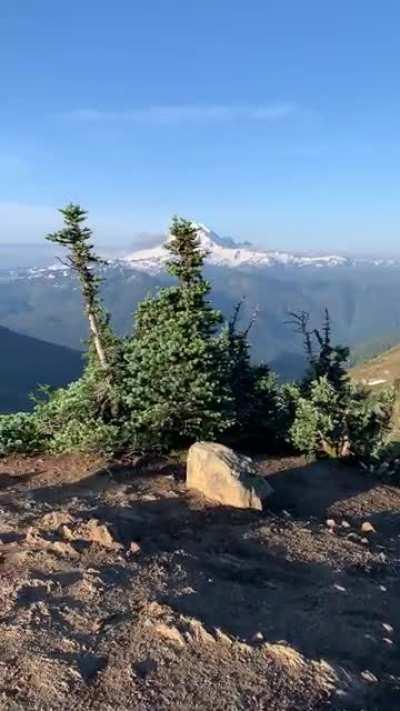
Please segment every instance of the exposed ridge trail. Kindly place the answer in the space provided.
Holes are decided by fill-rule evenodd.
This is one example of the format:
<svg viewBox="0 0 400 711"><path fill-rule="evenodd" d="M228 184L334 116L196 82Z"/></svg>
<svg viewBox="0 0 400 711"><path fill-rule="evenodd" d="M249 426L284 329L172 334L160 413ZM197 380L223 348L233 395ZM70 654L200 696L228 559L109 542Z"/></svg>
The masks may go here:
<svg viewBox="0 0 400 711"><path fill-rule="evenodd" d="M261 514L215 507L184 489L183 467L167 460L129 467L117 464L108 468L99 460L78 457L8 459L0 462L0 709L8 709L160 709L249 709L274 711L337 710L397 711L399 695L400 490L377 483L354 470L327 463L308 465L298 458L261 462L276 492L270 512Z"/></svg>

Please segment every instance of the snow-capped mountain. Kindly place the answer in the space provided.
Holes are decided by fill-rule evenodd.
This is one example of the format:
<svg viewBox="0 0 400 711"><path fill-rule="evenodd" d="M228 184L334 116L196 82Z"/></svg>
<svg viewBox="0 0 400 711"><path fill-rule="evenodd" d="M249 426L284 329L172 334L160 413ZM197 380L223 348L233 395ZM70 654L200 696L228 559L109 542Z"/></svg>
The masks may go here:
<svg viewBox="0 0 400 711"><path fill-rule="evenodd" d="M247 242L238 243L229 237L221 237L204 225L196 224L201 242L201 246L206 253L206 265L229 269L255 270L259 272L266 269L286 270L299 270L307 274L316 270L331 270L347 268L375 270L393 270L397 272L400 268L400 258L347 257L342 255L332 254L328 255L311 253L300 254L274 250L262 250ZM165 271L165 264L171 256L162 243L146 249L139 249L124 255L104 252L99 252L108 264L101 268L106 271L129 272L132 279L135 272L141 272L156 277ZM40 279L51 280L57 287L61 279L70 277L70 268L57 260L53 265L49 266L0 272L0 281L12 279Z"/></svg>
<svg viewBox="0 0 400 711"><path fill-rule="evenodd" d="M206 262L211 265L221 267L241 268L245 267L258 268L283 266L306 267L334 267L349 264L350 260L346 257L335 255L321 255L317 256L309 255L298 255L285 252L260 250L254 247L249 243L235 243L231 238L222 238L205 226L198 225L198 231L201 241L201 246L207 254ZM163 270L165 262L171 257L162 244L161 244L152 248L135 251L118 260L127 266L150 273L155 274Z"/></svg>

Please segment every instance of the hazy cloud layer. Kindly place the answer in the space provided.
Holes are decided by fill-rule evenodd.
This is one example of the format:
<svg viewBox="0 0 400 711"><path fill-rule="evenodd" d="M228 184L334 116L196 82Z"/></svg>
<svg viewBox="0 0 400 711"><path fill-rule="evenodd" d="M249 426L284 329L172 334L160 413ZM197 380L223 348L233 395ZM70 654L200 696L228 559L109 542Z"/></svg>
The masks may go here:
<svg viewBox="0 0 400 711"><path fill-rule="evenodd" d="M48 233L59 229L62 225L62 219L56 207L29 204L14 202L0 202L0 222L4 227L0 239L0 244L9 247L17 244L41 246L51 245L44 238ZM89 223L93 230L95 244L106 246L110 254L115 249L116 254L123 245L124 252L128 249L148 247L160 243L163 239L161 232L137 232L132 217L128 215L124 216L108 214L94 210L89 212Z"/></svg>
<svg viewBox="0 0 400 711"><path fill-rule="evenodd" d="M290 103L274 103L276 104L247 106L215 105L204 106L188 105L154 106L118 111L105 111L94 109L77 109L61 114L65 118L89 122L101 121L164 124L195 123L221 123L243 121L274 122L284 119L298 112L298 107Z"/></svg>

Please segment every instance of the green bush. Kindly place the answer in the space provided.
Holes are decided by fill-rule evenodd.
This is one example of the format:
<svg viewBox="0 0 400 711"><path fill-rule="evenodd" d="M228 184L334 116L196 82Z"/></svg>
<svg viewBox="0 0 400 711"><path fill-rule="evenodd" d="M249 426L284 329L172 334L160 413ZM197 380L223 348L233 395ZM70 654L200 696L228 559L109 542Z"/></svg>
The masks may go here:
<svg viewBox="0 0 400 711"><path fill-rule="evenodd" d="M111 453L123 447L123 432L124 420L105 418L102 412L102 394L101 383L93 372L88 367L81 379L53 392L42 393L45 397L37 403L32 416L35 420L37 429L50 452L54 453L78 451Z"/></svg>
<svg viewBox="0 0 400 711"><path fill-rule="evenodd" d="M344 347L331 345L331 324L327 310L322 330L308 330L308 313L292 314L299 330L303 337L308 364L308 370L304 379L299 385L292 387L293 419L289 429L289 436L294 448L309 455L334 457L351 456L360 461L366 461L385 445L390 432L394 403L394 393L392 389L384 390L377 394L372 394L366 389L351 383L345 366L349 356L349 350Z"/></svg>
<svg viewBox="0 0 400 711"><path fill-rule="evenodd" d="M351 404L347 420L352 455L361 461L367 461L375 456L387 446L390 439L392 428L393 413L395 402L395 392L393 388L389 387L376 393L372 393L362 387L352 385L351 390Z"/></svg>
<svg viewBox="0 0 400 711"><path fill-rule="evenodd" d="M289 430L290 439L294 447L300 451L309 455L334 457L351 456L360 461L366 461L387 442L390 430L394 396L390 389L372 397L368 391L349 384L339 391L324 377L310 383L306 393L302 393L299 387L293 422Z"/></svg>
<svg viewBox="0 0 400 711"><path fill-rule="evenodd" d="M39 452L46 448L47 444L47 439L43 435L38 427L36 418L33 414L20 412L13 414L0 416L0 456L6 456L13 453L17 453L26 454Z"/></svg>

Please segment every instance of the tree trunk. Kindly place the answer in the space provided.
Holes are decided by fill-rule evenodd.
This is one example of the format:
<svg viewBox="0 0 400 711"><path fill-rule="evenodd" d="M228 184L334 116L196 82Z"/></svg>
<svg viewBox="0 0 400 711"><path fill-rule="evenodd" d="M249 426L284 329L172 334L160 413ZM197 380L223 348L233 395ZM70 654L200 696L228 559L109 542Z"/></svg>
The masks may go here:
<svg viewBox="0 0 400 711"><path fill-rule="evenodd" d="M97 320L95 315L88 307L87 311L90 328L93 338L95 347L99 360L101 366L104 371L108 370L108 365L104 349L102 344L99 330Z"/></svg>

